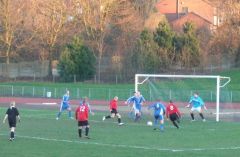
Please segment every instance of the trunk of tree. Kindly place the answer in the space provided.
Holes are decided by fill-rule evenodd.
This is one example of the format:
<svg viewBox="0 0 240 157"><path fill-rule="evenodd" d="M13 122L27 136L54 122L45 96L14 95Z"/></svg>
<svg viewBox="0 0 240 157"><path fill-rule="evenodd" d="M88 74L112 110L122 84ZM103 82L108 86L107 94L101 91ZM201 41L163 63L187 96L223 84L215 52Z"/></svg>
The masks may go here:
<svg viewBox="0 0 240 157"><path fill-rule="evenodd" d="M9 44L6 52L6 64L9 64L10 62L10 54L11 46Z"/></svg>
<svg viewBox="0 0 240 157"><path fill-rule="evenodd" d="M99 55L98 60L98 83L100 83L101 79L101 57Z"/></svg>
<svg viewBox="0 0 240 157"><path fill-rule="evenodd" d="M53 50L52 45L49 49L49 59L48 72L48 77L51 78L52 76L52 63L51 65L52 61L52 52Z"/></svg>
<svg viewBox="0 0 240 157"><path fill-rule="evenodd" d="M98 83L102 82L101 81L101 65L103 50L103 44L102 42L99 46L99 50L98 61Z"/></svg>

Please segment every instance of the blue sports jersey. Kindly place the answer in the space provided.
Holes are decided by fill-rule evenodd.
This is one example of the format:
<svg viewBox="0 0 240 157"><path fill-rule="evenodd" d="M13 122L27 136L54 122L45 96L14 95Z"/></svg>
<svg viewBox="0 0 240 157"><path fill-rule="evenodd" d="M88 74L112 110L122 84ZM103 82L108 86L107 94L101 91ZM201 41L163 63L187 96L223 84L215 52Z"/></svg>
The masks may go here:
<svg viewBox="0 0 240 157"><path fill-rule="evenodd" d="M70 99L69 95L65 94L62 99L62 105L65 106L69 106L69 97Z"/></svg>
<svg viewBox="0 0 240 157"><path fill-rule="evenodd" d="M164 115L164 114L166 110L165 106L161 103L160 102L156 102L158 103L155 103L151 105L148 106L148 110L149 109L153 108L154 112L154 116L156 116L160 115L160 116Z"/></svg>
<svg viewBox="0 0 240 157"><path fill-rule="evenodd" d="M137 96L133 96L128 99L127 102L128 103L134 103L136 109L141 110L141 106L144 101L145 103L145 99L142 95L138 97Z"/></svg>
<svg viewBox="0 0 240 157"><path fill-rule="evenodd" d="M194 97L193 95L190 99L189 104L190 104L195 108L197 108L203 106L204 104L203 100L198 96L199 97Z"/></svg>

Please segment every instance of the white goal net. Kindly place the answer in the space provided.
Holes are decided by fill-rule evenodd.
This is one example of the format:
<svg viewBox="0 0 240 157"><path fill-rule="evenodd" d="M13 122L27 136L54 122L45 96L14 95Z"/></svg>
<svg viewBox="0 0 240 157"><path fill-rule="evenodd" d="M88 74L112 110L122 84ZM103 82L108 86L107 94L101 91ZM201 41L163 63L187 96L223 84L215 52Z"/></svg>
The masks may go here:
<svg viewBox="0 0 240 157"><path fill-rule="evenodd" d="M228 90L226 85L231 81L230 77L217 76L207 75L173 75L139 74L135 74L135 91L140 91L147 101L154 102L160 99L167 105L170 99L176 103L176 104L184 114L189 115L189 109L184 108L188 103L190 98L194 92L198 92L200 97L202 98L205 103L208 110L204 111L206 116L210 119L210 118L214 120L218 121L222 118L233 117L234 113L238 113L237 112L234 107L234 103L232 101L232 93Z"/></svg>

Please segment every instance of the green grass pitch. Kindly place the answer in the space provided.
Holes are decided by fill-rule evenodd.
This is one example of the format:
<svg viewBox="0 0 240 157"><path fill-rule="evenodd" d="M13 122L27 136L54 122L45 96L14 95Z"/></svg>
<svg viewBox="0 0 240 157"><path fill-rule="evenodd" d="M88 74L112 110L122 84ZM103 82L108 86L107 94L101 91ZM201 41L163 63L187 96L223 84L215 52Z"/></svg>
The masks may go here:
<svg viewBox="0 0 240 157"><path fill-rule="evenodd" d="M2 124L2 119L7 108L1 106L0 111L1 120L0 129L0 157L7 157L80 157L131 157L159 157L163 156L170 157L208 157L235 157L239 156L240 150L240 136L239 138L240 127L239 123L233 122L214 122L214 120L209 120L205 122L199 121L191 122L188 114L182 119L179 131L175 128L166 120L164 132L154 131L153 128L146 125L146 121L152 118L146 113L140 123L134 123L126 114L122 113L122 119L125 124L124 126L118 126L115 119L107 120L102 123L102 116L109 112L95 112L95 116L90 116L90 134L91 139L79 139L77 133L77 124L75 120L68 119L65 112L59 121L55 120L57 110L20 108L21 119L21 123L17 125L16 138L13 142L8 141L9 135L8 124Z"/></svg>

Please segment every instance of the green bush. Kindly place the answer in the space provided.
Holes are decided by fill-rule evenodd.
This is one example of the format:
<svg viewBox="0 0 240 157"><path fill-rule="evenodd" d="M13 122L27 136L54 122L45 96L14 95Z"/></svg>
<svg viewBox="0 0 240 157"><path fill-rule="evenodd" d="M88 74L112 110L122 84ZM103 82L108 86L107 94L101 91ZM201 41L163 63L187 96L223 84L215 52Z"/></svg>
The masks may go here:
<svg viewBox="0 0 240 157"><path fill-rule="evenodd" d="M93 53L88 47L84 45L81 39L77 37L75 37L72 43L68 44L65 48L63 52L61 54L58 66L58 68L61 80L64 81L70 82L74 80L74 76L76 76L76 81L82 81L87 80L92 78L95 74L96 69L95 68L96 58L95 58Z"/></svg>

